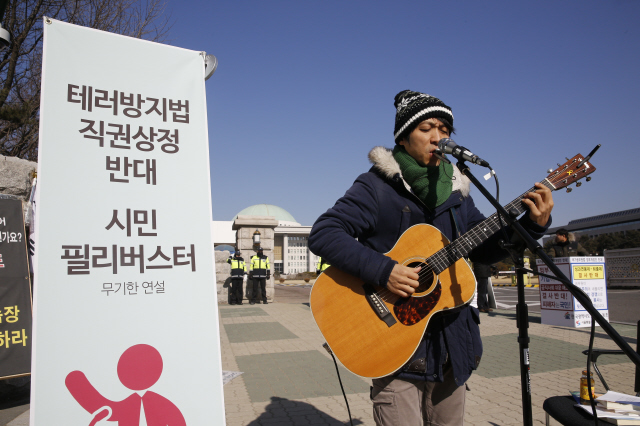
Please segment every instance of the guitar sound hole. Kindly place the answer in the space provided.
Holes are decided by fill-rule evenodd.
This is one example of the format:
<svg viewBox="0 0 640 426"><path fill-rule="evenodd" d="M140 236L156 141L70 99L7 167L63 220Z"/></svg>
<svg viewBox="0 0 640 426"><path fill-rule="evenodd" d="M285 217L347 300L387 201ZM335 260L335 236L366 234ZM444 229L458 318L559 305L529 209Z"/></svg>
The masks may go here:
<svg viewBox="0 0 640 426"><path fill-rule="evenodd" d="M422 262L412 262L406 266L413 268L420 266L422 267L419 273L419 285L415 292L416 293L422 293L428 291L434 284L436 280L433 272L428 265Z"/></svg>

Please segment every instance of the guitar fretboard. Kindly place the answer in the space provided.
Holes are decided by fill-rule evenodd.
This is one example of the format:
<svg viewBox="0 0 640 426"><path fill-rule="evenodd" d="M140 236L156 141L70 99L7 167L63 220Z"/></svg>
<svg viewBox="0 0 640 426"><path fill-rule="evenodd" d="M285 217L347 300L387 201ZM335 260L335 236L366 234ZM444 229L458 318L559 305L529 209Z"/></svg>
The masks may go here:
<svg viewBox="0 0 640 426"><path fill-rule="evenodd" d="M502 217L498 218L498 214L495 213L483 221L448 245L441 249L425 260L436 274L440 274L461 258L468 256L470 252L481 244L498 231L501 227L507 225L506 221ZM516 212L518 216L527 210L526 205L521 201L528 192L534 192L536 188L532 187L504 207L507 212ZM553 191L556 188L546 179L541 183Z"/></svg>

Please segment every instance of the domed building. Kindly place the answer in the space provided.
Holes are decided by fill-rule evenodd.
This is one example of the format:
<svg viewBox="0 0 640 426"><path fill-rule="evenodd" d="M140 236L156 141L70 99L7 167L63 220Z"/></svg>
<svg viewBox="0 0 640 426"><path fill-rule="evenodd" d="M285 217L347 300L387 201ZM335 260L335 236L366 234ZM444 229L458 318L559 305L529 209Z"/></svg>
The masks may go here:
<svg viewBox="0 0 640 426"><path fill-rule="evenodd" d="M317 263L317 257L308 250L308 237L312 226L304 226L297 222L291 214L281 207L269 204L257 204L245 208L239 212L229 221L213 221L213 239L215 247L226 245L236 246L236 231L232 229L234 221L240 216L266 216L275 218L278 222L278 226L274 230L274 243L273 258L271 262L273 270L285 274L291 274L314 271Z"/></svg>
<svg viewBox="0 0 640 426"><path fill-rule="evenodd" d="M279 226L301 226L290 213L281 207L269 204L257 204L248 207L242 210L234 216L232 220L234 220L240 215L263 216L271 216L276 218L279 222Z"/></svg>

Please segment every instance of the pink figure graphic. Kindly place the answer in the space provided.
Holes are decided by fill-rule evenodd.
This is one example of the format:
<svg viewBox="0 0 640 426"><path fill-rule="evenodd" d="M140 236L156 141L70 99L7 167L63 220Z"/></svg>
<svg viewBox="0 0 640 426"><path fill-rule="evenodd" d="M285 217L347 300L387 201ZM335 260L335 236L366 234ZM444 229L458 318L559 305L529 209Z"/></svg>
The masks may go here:
<svg viewBox="0 0 640 426"><path fill-rule="evenodd" d="M151 391L146 391L142 397L138 393L134 393L122 401L112 401L102 396L91 384L82 371L73 371L67 375L65 383L71 394L82 407L94 416L89 426L94 426L97 422L106 418L109 421L118 422L118 426L140 426L141 405L144 409L147 426L187 426L181 411L171 401ZM121 356L118 362L117 369L118 376L122 384L129 389L136 391L145 391L156 383L161 376L163 365L161 355L154 347L144 344L138 344L127 349Z"/></svg>

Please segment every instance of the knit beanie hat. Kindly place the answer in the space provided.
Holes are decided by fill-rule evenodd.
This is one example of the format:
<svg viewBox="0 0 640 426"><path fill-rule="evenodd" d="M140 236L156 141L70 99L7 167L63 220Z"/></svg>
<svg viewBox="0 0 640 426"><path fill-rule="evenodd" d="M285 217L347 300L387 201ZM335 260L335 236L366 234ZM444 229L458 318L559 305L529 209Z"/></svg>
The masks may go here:
<svg viewBox="0 0 640 426"><path fill-rule="evenodd" d="M433 117L446 119L453 126L453 116L451 108L445 104L438 98L423 93L405 90L397 94L394 99L394 105L397 111L395 120L394 137L396 143L403 139L415 129L422 121Z"/></svg>

